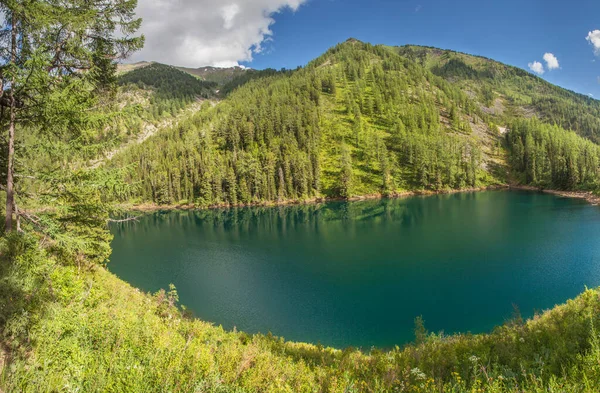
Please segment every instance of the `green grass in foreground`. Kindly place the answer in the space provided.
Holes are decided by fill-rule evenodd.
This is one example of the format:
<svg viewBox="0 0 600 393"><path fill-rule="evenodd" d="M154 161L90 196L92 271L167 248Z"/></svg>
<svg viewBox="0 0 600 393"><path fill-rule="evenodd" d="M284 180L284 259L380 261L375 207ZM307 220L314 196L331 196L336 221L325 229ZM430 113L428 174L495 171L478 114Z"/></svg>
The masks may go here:
<svg viewBox="0 0 600 393"><path fill-rule="evenodd" d="M37 240L14 234L10 239L1 239L0 282L0 337L12 358L0 376L0 388L9 392L600 392L600 344L593 326L600 326L600 290L587 290L577 298L527 321L516 320L495 329L491 334L443 336L418 332L420 343L387 351L372 349L368 354L354 349L340 350L302 343L295 343L269 336L230 332L198 320L189 319L177 305L176 291L147 295L133 288L102 268L84 265L66 266L39 245Z"/></svg>

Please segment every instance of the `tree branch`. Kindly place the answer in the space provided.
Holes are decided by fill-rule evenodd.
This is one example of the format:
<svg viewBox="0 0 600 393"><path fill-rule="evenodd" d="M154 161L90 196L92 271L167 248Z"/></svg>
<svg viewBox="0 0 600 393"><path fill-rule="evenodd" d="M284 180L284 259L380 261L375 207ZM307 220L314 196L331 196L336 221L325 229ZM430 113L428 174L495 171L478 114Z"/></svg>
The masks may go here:
<svg viewBox="0 0 600 393"><path fill-rule="evenodd" d="M137 221L139 217L140 216L135 216L133 217L129 217L125 219L108 219L108 222L115 223L127 222L132 221Z"/></svg>

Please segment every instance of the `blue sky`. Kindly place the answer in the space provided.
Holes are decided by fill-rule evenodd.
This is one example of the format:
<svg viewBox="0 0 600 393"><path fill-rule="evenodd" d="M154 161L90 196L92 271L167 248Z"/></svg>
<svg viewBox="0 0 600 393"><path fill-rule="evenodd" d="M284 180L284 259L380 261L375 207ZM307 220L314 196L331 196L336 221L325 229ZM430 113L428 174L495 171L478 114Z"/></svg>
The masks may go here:
<svg viewBox="0 0 600 393"><path fill-rule="evenodd" d="M432 46L485 56L499 61L526 69L531 62L539 61L546 71L540 76L551 82L572 90L600 98L600 56L596 56L591 41L585 39L589 32L600 29L600 1L544 1L508 0L502 1L470 0L462 1L438 0L307 0L294 11L287 7L272 15L274 22L270 27L272 34L262 45L262 52L253 54L253 60L240 63L255 68L291 68L305 64L339 42L351 37L375 44L401 45L412 44ZM553 53L561 68L550 70L543 58L545 53Z"/></svg>

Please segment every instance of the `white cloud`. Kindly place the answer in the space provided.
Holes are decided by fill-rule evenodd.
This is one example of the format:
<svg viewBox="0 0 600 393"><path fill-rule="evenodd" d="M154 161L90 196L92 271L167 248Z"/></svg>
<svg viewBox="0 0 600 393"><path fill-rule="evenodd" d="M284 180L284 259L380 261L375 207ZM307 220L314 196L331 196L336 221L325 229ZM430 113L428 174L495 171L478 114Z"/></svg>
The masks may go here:
<svg viewBox="0 0 600 393"><path fill-rule="evenodd" d="M586 39L594 48L595 53L600 56L600 30L593 30L595 31L590 31L587 36Z"/></svg>
<svg viewBox="0 0 600 393"><path fill-rule="evenodd" d="M528 63L528 66L531 71L540 75L544 74L545 71L543 66L542 63L538 62L539 61L535 61L531 63Z"/></svg>
<svg viewBox="0 0 600 393"><path fill-rule="evenodd" d="M234 26L233 22L236 15L240 12L240 7L236 4L231 4L221 8L221 12L224 23L223 26L225 29L229 30Z"/></svg>
<svg viewBox="0 0 600 393"><path fill-rule="evenodd" d="M545 53L543 57L543 58L546 63L548 69L550 70L557 69L559 68L559 64L558 60L553 53Z"/></svg>
<svg viewBox="0 0 600 393"><path fill-rule="evenodd" d="M146 37L145 48L132 57L132 61L146 60L191 67L198 67L207 65L227 67L237 65L241 61L251 61L253 55L262 51L262 44L272 36L271 26L274 22L273 15L285 9L297 10L306 0L139 0L137 13L143 20L141 31Z"/></svg>

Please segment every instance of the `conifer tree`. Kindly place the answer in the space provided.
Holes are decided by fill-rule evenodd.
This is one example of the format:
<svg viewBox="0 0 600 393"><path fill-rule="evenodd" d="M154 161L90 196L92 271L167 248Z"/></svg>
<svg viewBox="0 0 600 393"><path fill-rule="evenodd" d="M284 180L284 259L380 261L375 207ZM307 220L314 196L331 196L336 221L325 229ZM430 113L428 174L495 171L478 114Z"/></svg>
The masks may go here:
<svg viewBox="0 0 600 393"><path fill-rule="evenodd" d="M61 133L73 136L87 126L90 120L85 109L93 105L95 88L109 85L114 68L108 66L105 59L125 56L142 45L143 38L129 36L139 28L140 20L134 17L136 2L131 0L54 2L41 0L25 1L12 0L4 2L0 6L4 17L2 29L5 33L2 37L3 49L0 55L2 62L2 84L5 88L0 93L8 95L8 99L1 102L9 108L7 144L6 216L5 229L11 231L15 206L14 185L15 131L28 127L42 133L51 131L55 134ZM115 31L118 26L126 36L116 38Z"/></svg>
<svg viewBox="0 0 600 393"><path fill-rule="evenodd" d="M62 141L76 140L88 129L98 126L101 120L98 111L91 111L98 103L97 96L99 91L111 87L115 69L111 63L142 47L143 37L134 36L142 21L134 15L136 0L72 0L64 2L45 0L8 0L0 3L0 12L3 16L0 39L1 87L0 104L8 109L8 116L2 118L2 126L7 129L6 204L5 231L12 231L14 218L23 216L32 220L36 219L18 211L15 196L15 173L45 181L49 179L49 194L54 194L55 200L70 204L78 193L66 187L82 184L64 179L61 183L59 174L39 173L23 173L33 168L15 168L15 144L17 132L35 133L39 138L58 138ZM81 197L91 202L96 200L81 190ZM88 175L82 175L80 180L93 181ZM63 199L64 191L71 196Z"/></svg>

